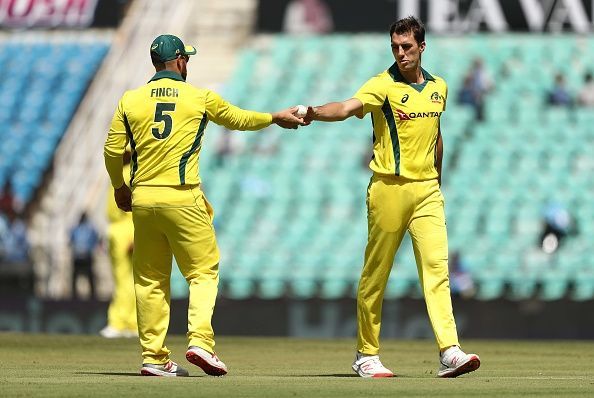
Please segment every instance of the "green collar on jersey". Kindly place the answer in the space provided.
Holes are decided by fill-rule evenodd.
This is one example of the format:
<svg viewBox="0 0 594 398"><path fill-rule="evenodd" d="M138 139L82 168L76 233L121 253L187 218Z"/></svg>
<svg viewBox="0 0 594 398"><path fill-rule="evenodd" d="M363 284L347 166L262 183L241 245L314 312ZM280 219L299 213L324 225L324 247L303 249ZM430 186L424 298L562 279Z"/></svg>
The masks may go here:
<svg viewBox="0 0 594 398"><path fill-rule="evenodd" d="M415 88L421 84L413 83L409 83L402 75L400 71L396 62L388 69L388 72L392 78L396 82L401 82L412 85ZM421 71L425 81L435 81L435 78L425 70L421 66Z"/></svg>
<svg viewBox="0 0 594 398"><path fill-rule="evenodd" d="M148 81L150 82L165 78L166 78L179 81L185 81L180 74L179 74L175 72L166 70L163 70L158 72Z"/></svg>

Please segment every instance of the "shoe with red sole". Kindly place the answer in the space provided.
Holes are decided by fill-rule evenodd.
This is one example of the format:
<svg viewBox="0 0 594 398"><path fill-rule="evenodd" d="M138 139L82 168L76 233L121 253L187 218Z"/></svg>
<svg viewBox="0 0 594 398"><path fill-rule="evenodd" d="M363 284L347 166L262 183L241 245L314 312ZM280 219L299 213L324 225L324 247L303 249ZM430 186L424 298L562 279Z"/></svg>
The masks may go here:
<svg viewBox="0 0 594 398"><path fill-rule="evenodd" d="M380 360L378 355L368 355L357 353L355 360L352 365L352 369L360 376L366 378L378 378L393 377L394 375L392 371L383 366Z"/></svg>
<svg viewBox="0 0 594 398"><path fill-rule="evenodd" d="M447 378L453 378L477 370L480 366L480 358L475 354L465 354L459 347L455 346L446 350L440 357L440 367L437 374L438 377Z"/></svg>
<svg viewBox="0 0 594 398"><path fill-rule="evenodd" d="M199 347L195 346L190 346L186 353L186 359L191 363L199 367L207 374L213 376L222 376L227 374L228 370L225 364L219 359L215 353L211 353Z"/></svg>

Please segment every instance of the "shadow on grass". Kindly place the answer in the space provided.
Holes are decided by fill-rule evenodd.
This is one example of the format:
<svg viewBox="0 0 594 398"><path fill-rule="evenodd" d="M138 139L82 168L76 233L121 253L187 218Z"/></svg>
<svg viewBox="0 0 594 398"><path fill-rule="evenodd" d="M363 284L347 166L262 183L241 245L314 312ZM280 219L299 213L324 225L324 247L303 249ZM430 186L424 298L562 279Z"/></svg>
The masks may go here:
<svg viewBox="0 0 594 398"><path fill-rule="evenodd" d="M84 375L95 375L116 376L138 377L159 377L157 376L144 376L139 373L123 372L75 372L75 374ZM192 378L209 377L206 375L191 375L188 377Z"/></svg>
<svg viewBox="0 0 594 398"><path fill-rule="evenodd" d="M86 375L97 375L118 376L142 376L141 374L134 372L136 373L128 372L79 372L75 372L75 374Z"/></svg>
<svg viewBox="0 0 594 398"><path fill-rule="evenodd" d="M290 378L294 377L299 378L362 378L356 374L340 373L335 374L308 374L294 375L290 375L274 376L277 377L285 377ZM412 377L408 375L402 375L398 374L391 378L384 378L387 379L394 379L413 378L417 377Z"/></svg>
<svg viewBox="0 0 594 398"><path fill-rule="evenodd" d="M285 377L289 378L293 377L304 378L354 378L359 377L358 375L354 374L347 374L341 373L343 374L310 374L290 375L286 375L274 376L277 377Z"/></svg>
<svg viewBox="0 0 594 398"><path fill-rule="evenodd" d="M337 373L333 374L306 374L292 375L288 374L284 375L275 375L270 377L287 378L352 378L360 378L357 374ZM142 375L138 373L125 372L75 372L75 374L84 375L94 375L117 376L140 377L147 377ZM206 375L191 375L188 377L192 377L199 378L203 377L210 378ZM410 378L410 376L399 375L393 378L395 379L400 378Z"/></svg>

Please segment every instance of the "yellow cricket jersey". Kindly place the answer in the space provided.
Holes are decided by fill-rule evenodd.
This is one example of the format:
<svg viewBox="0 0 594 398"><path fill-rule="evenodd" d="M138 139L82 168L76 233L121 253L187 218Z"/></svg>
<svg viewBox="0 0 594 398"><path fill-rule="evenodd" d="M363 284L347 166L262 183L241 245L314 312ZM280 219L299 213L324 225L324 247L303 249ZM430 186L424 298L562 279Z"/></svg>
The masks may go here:
<svg viewBox="0 0 594 398"><path fill-rule="evenodd" d="M128 142L132 149L132 158L130 180L130 187L142 185L155 186L170 186L193 185L200 183L198 160L205 129L209 121L222 125L231 130L258 130L270 125L272 121L271 114L243 110L225 101L217 94L210 90L197 88L185 82L180 75L171 71L160 71L144 86L124 93L115 112L104 148L105 163L113 186L119 188L124 182L122 176L122 155Z"/></svg>
<svg viewBox="0 0 594 398"><path fill-rule="evenodd" d="M369 166L376 173L387 175L397 175L414 180L426 180L439 177L435 166L436 148L440 117L445 109L447 94L447 85L443 79L431 75L423 69L424 82L420 84L407 83L401 74L395 62L389 69L370 79L353 96L363 103L363 115L371 112L374 136L374 154Z"/></svg>

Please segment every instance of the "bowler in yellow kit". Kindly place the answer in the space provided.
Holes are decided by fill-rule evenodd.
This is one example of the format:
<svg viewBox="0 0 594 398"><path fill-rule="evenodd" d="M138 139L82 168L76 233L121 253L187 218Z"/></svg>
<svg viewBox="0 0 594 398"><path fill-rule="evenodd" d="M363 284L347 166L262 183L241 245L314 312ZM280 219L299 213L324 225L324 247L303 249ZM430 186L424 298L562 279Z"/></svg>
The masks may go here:
<svg viewBox="0 0 594 398"><path fill-rule="evenodd" d="M165 344L169 318L172 254L189 285L188 331L188 347L186 358L209 375L221 376L227 373L227 367L215 354L214 334L211 323L218 288L219 268L219 253L213 226L213 210L200 188L200 181L198 161L206 126L211 121L232 130L260 130L274 123L285 128L295 128L306 123L294 115L295 107L271 114L243 110L229 103L212 91L194 87L185 82L189 57L197 53L194 47L185 45L178 37L171 35L160 35L151 43L150 54L156 72L146 85L124 93L117 106L104 147L105 164L114 188L115 201L120 209L132 212L135 232L133 261L138 327L143 359L141 374L159 376L187 376L188 372L170 359L170 353ZM129 142L132 150L130 190L122 178L122 153Z"/></svg>
<svg viewBox="0 0 594 398"><path fill-rule="evenodd" d="M107 214L109 223L108 232L108 238L109 256L111 264L114 287L112 296L107 315L107 326L100 331L100 335L107 338L132 337L137 336L137 325L136 302L134 291L132 256L134 241L134 227L131 213L120 210L113 200L113 190L110 190L110 196L107 201ZM130 152L126 151L123 158L124 162L123 176L130 175Z"/></svg>
<svg viewBox="0 0 594 398"><path fill-rule="evenodd" d="M426 47L424 27L415 17L408 17L395 22L390 29L391 47L396 62L388 69L366 82L351 99L309 108L304 121L341 121L354 115L360 118L371 112L374 136L373 156L369 166L373 172L367 194L368 224L368 241L357 297L358 339L356 356L351 368L361 377L390 377L394 374L380 362L379 355L379 341L383 296L396 253L407 230L410 234L428 312L440 352L439 377L454 377L476 370L481 364L476 354L467 354L460 350L451 302L448 269L448 249L443 197L440 188L443 147L440 128L440 118L446 107L447 87L444 80L421 68L421 56Z"/></svg>

